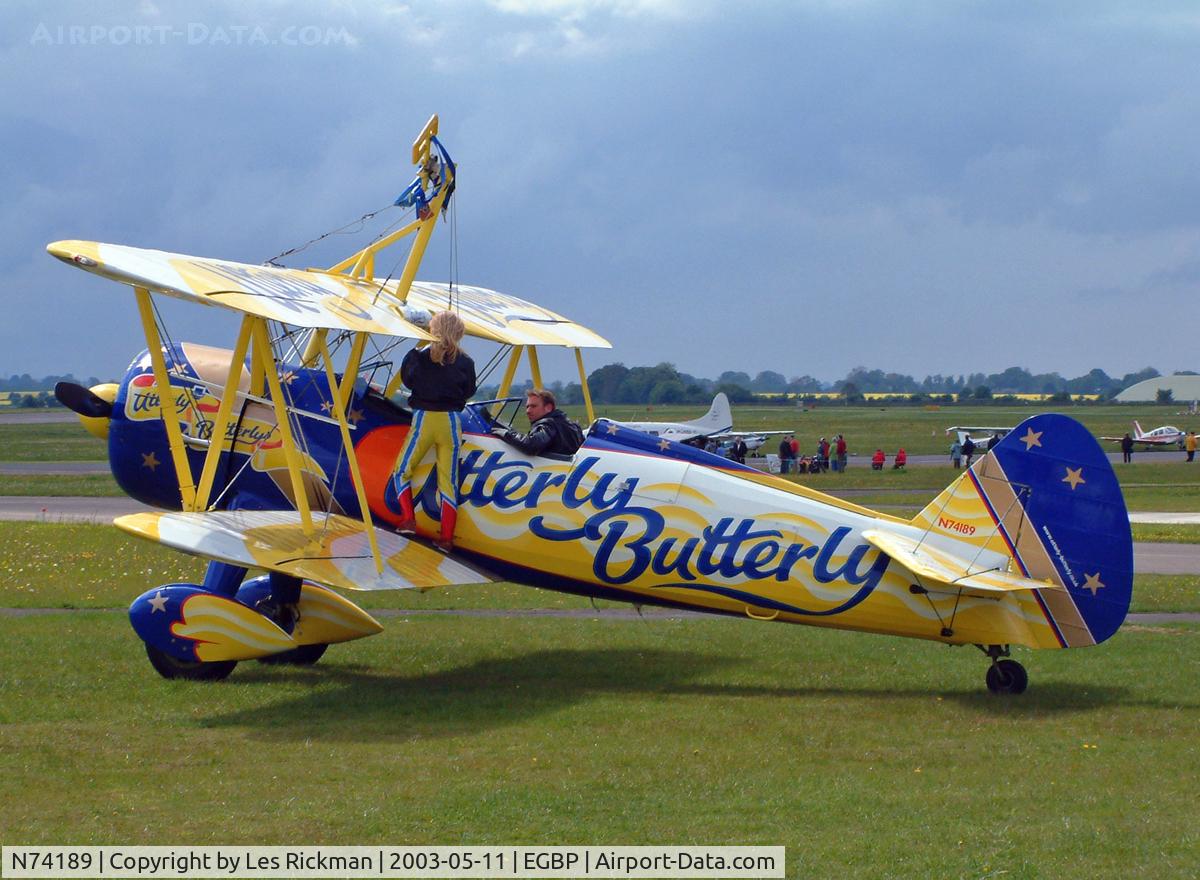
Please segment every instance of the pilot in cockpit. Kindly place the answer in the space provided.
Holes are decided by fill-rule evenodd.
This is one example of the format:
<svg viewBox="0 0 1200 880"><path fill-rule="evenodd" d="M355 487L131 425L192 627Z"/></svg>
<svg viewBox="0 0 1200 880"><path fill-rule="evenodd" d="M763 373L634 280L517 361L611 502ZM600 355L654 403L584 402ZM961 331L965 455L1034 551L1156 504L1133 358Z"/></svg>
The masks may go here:
<svg viewBox="0 0 1200 880"><path fill-rule="evenodd" d="M564 412L556 408L556 400L552 392L542 389L534 389L527 392L525 410L531 425L530 431L526 435L509 429L497 429L497 433L506 442L529 455L545 455L549 454L572 455L584 444L584 435L579 425L568 418Z"/></svg>

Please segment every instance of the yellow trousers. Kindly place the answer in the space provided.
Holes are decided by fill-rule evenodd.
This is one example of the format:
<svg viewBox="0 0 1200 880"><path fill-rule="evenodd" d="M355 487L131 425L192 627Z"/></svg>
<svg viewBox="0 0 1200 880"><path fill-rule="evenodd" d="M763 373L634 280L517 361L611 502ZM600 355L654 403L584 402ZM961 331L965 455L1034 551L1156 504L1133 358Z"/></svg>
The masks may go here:
<svg viewBox="0 0 1200 880"><path fill-rule="evenodd" d="M407 490L411 490L412 473L432 446L436 451L437 475L438 488L442 503L456 509L458 500L458 468L462 434L461 413L415 410L411 428L398 456L394 471L394 478L398 495L402 495Z"/></svg>

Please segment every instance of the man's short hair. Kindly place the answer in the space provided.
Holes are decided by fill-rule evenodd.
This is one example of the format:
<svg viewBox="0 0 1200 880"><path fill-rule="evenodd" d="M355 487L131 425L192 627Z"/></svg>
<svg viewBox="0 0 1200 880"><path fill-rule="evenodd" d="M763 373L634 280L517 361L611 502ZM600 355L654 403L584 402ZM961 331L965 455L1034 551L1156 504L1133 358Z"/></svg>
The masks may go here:
<svg viewBox="0 0 1200 880"><path fill-rule="evenodd" d="M525 395L527 398L536 397L540 399L542 403L550 406L556 408L556 400L554 394L549 390L537 388L538 389L531 389L526 391Z"/></svg>

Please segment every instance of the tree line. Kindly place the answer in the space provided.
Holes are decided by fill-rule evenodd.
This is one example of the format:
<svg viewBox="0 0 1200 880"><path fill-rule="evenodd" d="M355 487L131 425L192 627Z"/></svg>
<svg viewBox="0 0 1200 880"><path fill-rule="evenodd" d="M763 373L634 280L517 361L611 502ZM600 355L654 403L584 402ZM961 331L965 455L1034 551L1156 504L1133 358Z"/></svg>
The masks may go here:
<svg viewBox="0 0 1200 880"><path fill-rule="evenodd" d="M748 403L765 396L781 395L802 396L810 394L836 392L852 402L867 394L919 395L931 399L965 399L984 400L1013 394L1038 393L1069 399L1069 395L1088 394L1107 400L1132 384L1163 375L1152 366L1117 378L1098 368L1078 377L1066 378L1055 372L1035 374L1022 367L1011 367L1001 372L951 375L931 374L920 380L908 375L856 366L840 379L826 382L807 375L788 377L778 371L764 370L753 376L743 371L725 371L714 379L679 372L673 365L665 362L654 366L627 367L622 363L608 364L590 372L588 382L593 401L602 404L697 404L709 402L717 392L725 392L733 403ZM87 387L100 383L96 376L81 380L70 374L63 376L53 375L35 379L27 373L0 379L0 391L50 391L58 381L76 382ZM582 388L578 382L555 382L548 386L564 405L583 404ZM47 405L53 401L49 393L31 397L27 405ZM498 385L483 386L477 396L480 400L496 396ZM1186 370L1180 374L1197 374Z"/></svg>
<svg viewBox="0 0 1200 880"><path fill-rule="evenodd" d="M909 375L856 366L839 380L823 381L808 375L787 377L781 372L766 370L753 375L739 371L725 371L714 379L682 374L670 362L651 366L626 367L622 362L599 367L587 376L593 401L602 404L706 404L718 392L724 391L733 403L743 403L778 395L803 396L820 393L840 393L849 401L859 400L866 394L892 394L944 400L984 400L1018 394L1047 394L1064 401L1077 394L1096 395L1105 401L1135 383L1163 375L1153 366L1117 377L1097 368L1075 378L1066 378L1056 372L1035 374L1023 367L1011 367L999 373L975 373L954 375L930 374L919 380ZM582 389L578 382L554 382L549 386L561 402L568 405L583 403ZM481 389L481 396L495 396L497 385Z"/></svg>

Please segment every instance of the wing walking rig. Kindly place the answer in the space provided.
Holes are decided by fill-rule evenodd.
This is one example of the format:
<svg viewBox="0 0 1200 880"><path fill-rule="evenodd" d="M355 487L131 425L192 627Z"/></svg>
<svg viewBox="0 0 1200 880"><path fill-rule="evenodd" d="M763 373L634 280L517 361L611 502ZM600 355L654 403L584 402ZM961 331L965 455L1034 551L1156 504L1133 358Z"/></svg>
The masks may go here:
<svg viewBox="0 0 1200 880"><path fill-rule="evenodd" d="M1087 430L1066 416L1038 415L1014 429L911 521L877 513L672 440L594 417L580 349L610 346L601 336L545 308L486 288L418 282L416 274L434 227L454 192L456 167L439 139L434 116L412 145L417 176L396 202L414 212L413 220L326 270L259 266L93 242L59 241L47 249L65 263L132 286L147 346L115 387L57 388L58 397L107 440L114 477L126 492L162 511L120 517L120 529L210 560L203 584L165 584L135 599L129 614L155 668L166 677L223 678L243 659L312 663L332 644L379 632L378 621L334 590L426 589L504 579L604 599L980 646L991 660L986 682L992 691L1021 692L1027 676L1009 646L1061 648L1098 644L1118 630L1128 608L1132 583L1132 544L1123 500L1109 461ZM401 516L391 475L413 415L390 399L398 378L381 387L359 377L387 365L397 341L429 339L417 316L448 306L458 310L471 336L500 344L495 366L507 356L499 397L507 397L520 359L527 356L535 385L542 385L536 349L547 344L574 349L591 430L574 456L528 456L494 436L495 401L469 405L464 413L455 553L449 557L394 531ZM153 299L161 295L232 310L242 317L232 350L170 340ZM425 460L414 475L419 535L438 534L435 463ZM398 277L376 278L374 261L381 250L410 236L413 240Z"/></svg>

